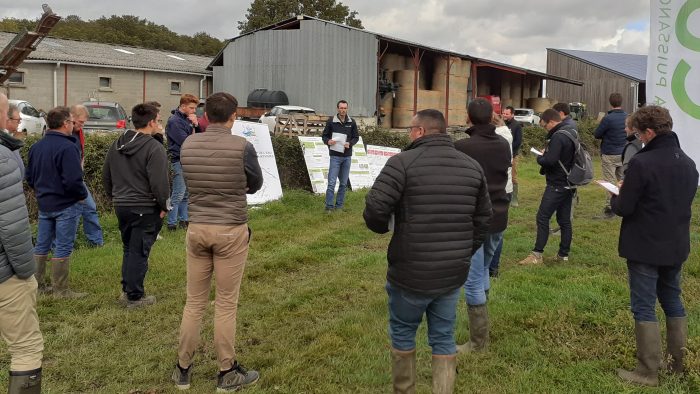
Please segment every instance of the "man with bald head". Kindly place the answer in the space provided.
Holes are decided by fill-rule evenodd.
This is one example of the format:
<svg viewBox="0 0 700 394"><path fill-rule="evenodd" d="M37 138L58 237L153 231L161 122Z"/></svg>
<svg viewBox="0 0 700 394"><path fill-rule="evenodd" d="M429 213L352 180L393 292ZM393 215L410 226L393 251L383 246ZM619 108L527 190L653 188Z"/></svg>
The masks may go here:
<svg viewBox="0 0 700 394"><path fill-rule="evenodd" d="M103 246L103 232L99 222L95 201L88 188L88 195L82 207L83 209L81 215L83 222L83 230L89 245L93 247L99 247ZM82 105L74 105L69 109L74 121L72 134L75 138L81 153L81 164L84 169L85 149L85 138L83 130L83 126L89 117L89 113L86 107Z"/></svg>
<svg viewBox="0 0 700 394"><path fill-rule="evenodd" d="M386 288L389 307L389 329L392 345L392 376L394 392L416 392L416 332L423 318L427 315L429 344L432 348L432 393L453 393L457 350L453 336L460 288L466 281L472 254L480 248L490 227L491 207L486 179L481 166L473 159L456 149L447 131L443 113L430 109L417 112L407 129L411 143L405 151L389 159L367 195L364 216L367 228L379 234L394 230L388 249L388 268Z"/></svg>
<svg viewBox="0 0 700 394"><path fill-rule="evenodd" d="M7 349L11 357L8 393L41 393L41 371L43 352L43 339L36 310L37 282L34 276L36 268L32 255L32 240L22 183L22 176L11 152L3 146L0 146L0 317L0 335L7 344ZM0 94L0 130L6 127L8 108L8 100L4 94Z"/></svg>

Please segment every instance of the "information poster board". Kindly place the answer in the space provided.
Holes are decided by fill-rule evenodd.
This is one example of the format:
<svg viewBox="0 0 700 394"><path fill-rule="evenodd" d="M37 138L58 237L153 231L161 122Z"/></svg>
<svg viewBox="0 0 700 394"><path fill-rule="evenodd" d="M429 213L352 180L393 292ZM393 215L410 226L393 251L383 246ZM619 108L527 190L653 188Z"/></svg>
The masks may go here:
<svg viewBox="0 0 700 394"><path fill-rule="evenodd" d="M312 187L314 193L319 194L325 194L328 183L328 171L330 159L327 146L323 142L321 137L316 137L298 136L300 142ZM367 154L361 137L357 144L353 145L353 152L352 161L349 178L353 190L370 187L374 180L371 175ZM338 186L336 182L336 191Z"/></svg>
<svg viewBox="0 0 700 394"><path fill-rule="evenodd" d="M263 175L263 185L259 191L254 194L247 194L247 202L252 205L264 203L280 199L283 193L274 153L273 147L268 128L266 124L260 123L241 121L236 121L232 128L232 134L244 137L248 141L253 145L257 153L259 162Z"/></svg>
<svg viewBox="0 0 700 394"><path fill-rule="evenodd" d="M388 147L372 145L367 145L367 149L366 149L369 166L371 177L374 182L381 171L385 165L389 158L399 153L401 153L401 149L397 148Z"/></svg>

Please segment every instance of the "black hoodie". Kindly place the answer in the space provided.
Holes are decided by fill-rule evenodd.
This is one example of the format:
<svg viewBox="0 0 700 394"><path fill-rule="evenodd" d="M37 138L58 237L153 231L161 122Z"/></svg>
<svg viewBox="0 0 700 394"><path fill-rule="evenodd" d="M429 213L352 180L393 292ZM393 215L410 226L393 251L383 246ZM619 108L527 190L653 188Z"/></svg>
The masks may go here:
<svg viewBox="0 0 700 394"><path fill-rule="evenodd" d="M103 181L107 195L112 198L114 206L157 206L162 211L167 211L170 192L169 183L168 160L165 148L155 139L150 135L127 129L112 145L107 154L103 168Z"/></svg>

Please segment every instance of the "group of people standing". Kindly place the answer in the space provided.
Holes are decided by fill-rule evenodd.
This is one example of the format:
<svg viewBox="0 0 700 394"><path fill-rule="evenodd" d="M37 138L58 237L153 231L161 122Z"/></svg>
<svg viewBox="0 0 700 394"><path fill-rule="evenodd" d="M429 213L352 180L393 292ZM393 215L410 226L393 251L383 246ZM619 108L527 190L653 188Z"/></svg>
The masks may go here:
<svg viewBox="0 0 700 394"><path fill-rule="evenodd" d="M199 133L196 117L191 119L198 101L193 95L183 95L167 125L170 159L165 149L160 104L151 102L136 105L132 110L133 128L122 133L108 150L103 167L103 182L106 193L112 200L122 239L122 273L120 302L128 308L143 307L156 302L155 296L145 293L144 284L150 250L158 236L164 216L175 210L171 198L169 171L173 170L183 184L175 197L183 199L189 194L189 217L182 215L182 209L172 216L176 227L187 227L187 301L183 311L177 362L172 377L178 388L189 388L194 354L198 345L201 322L208 302L210 283L215 273L217 282L215 344L219 360L218 391L233 391L257 382L258 372L246 370L236 359L234 344L238 296L251 233L247 225L246 195L261 189L263 178L254 147L243 138L231 134L238 103L229 93L215 93L206 100L207 133ZM0 153L0 331L11 355L9 394L40 393L44 343L36 310L37 292L48 293L61 298L81 298L88 294L72 291L68 286L68 273L78 220L94 203L84 182L82 166L84 143L82 130L74 136L76 127L82 127L88 116L83 106L53 108L47 115L49 128L44 137L30 148L26 171L16 149L9 150L4 142L11 141L4 133ZM34 191L39 207L38 241L33 245L22 182L23 178ZM5 96L0 94L0 128L4 129L13 113ZM51 284L44 277L48 262L52 270ZM102 246L101 230L96 246Z"/></svg>
<svg viewBox="0 0 700 394"><path fill-rule="evenodd" d="M389 159L367 195L363 216L368 229L378 233L393 232L388 248L387 293L394 393L416 392L416 332L425 314L432 353L432 392L454 393L458 353L486 351L489 345L488 298L491 278L496 276L510 208L515 206L518 190L516 165L523 132L510 107L496 115L490 102L479 97L468 104L469 138L454 142L448 134L444 114L432 109L417 112L407 130L411 144L401 153ZM133 129L125 131L110 147L103 166L103 182L118 219L123 248L120 302L130 308L148 306L157 300L143 289L149 254L167 214L168 229L186 228L187 299L182 316L176 364L171 377L179 390L191 387L194 359L213 276L216 281L214 336L218 368L217 389L230 392L258 382L259 372L244 368L237 360L234 348L238 299L250 241L246 197L262 188L263 177L253 144L231 133L239 103L232 95L217 92L205 100L206 133L194 113L198 100L185 94L167 123L168 151L164 148L160 104L151 101L132 108ZM0 309L0 330L11 354L10 394L40 393L43 344L36 307L37 288L60 297L83 297L68 288L67 278L77 223L91 197L82 179L84 137L72 135L84 119L80 108L57 107L48 112L49 132L31 148L25 174L17 152L0 145ZM662 361L660 329L654 309L657 298L666 314L668 370L681 373L687 337L687 319L680 297L681 268L689 253L690 208L697 189L698 175L694 162L682 151L667 109L648 105L624 120L620 194L610 196L610 211L622 217L619 252L627 261L637 344L637 367L617 372L624 381L656 386ZM536 159L546 183L536 218L537 232L534 249L520 264L542 265L551 217L555 214L562 233L556 261L568 262L572 238L571 210L577 189L567 179L580 143L566 103L544 111L540 124L547 130L544 153ZM332 152L325 206L329 213L343 208L352 148L358 139L357 125L347 114L348 102L337 102L338 114L329 119L322 138ZM22 186L23 177L35 192L39 207L39 237L33 247ZM457 303L464 288L469 324L469 340L458 347L454 337ZM595 133L605 144L619 137L613 129L619 108L614 108ZM12 115L5 96L0 95L0 129ZM44 273L52 249L52 288L45 282ZM334 185L336 177L341 183L336 197ZM615 158L605 158L604 163L618 163ZM174 173L171 190L168 170Z"/></svg>
<svg viewBox="0 0 700 394"><path fill-rule="evenodd" d="M489 269L502 242L513 195L508 193L508 169L515 175L515 139L502 138L498 130L499 120L488 101L478 98L468 104L468 114L472 127L467 130L468 138L454 142L447 134L444 116L437 110L418 111L407 129L411 143L403 152L389 159L367 195L364 216L367 227L378 234L393 231L387 254L388 265L387 282L393 389L394 393L416 393L416 332L425 314L428 328L428 342L432 349L432 393L453 393L458 353L485 351L489 344L489 321L487 307L489 288ZM618 173L622 178L618 195L611 195L609 210L622 218L619 246L619 255L627 260L632 311L635 319L637 365L632 371L618 369L619 378L629 382L657 386L659 369L663 366L673 373L682 373L687 336L687 318L681 299L680 277L683 263L688 258L691 205L697 190L698 174L695 163L681 150L668 109L657 106L646 106L638 110L620 126L614 126L621 111L619 94L613 94L610 99L613 109L596 130L596 137L603 139L603 155L618 154L618 158L603 158L604 166L624 166L624 171L605 170L606 177ZM536 159L546 183L536 218L537 232L533 252L518 263L526 266L542 264L544 250L550 234L549 223L555 212L561 235L556 261L568 262L572 238L572 207L577 187L567 178L581 145L575 121L570 118L568 104L560 103L542 113L540 125L547 130L544 153ZM465 290L469 328L469 341L457 347L454 336L457 304L461 287ZM662 352L660 330L654 310L658 299L666 316L666 355ZM618 140L623 141L620 149L614 147Z"/></svg>

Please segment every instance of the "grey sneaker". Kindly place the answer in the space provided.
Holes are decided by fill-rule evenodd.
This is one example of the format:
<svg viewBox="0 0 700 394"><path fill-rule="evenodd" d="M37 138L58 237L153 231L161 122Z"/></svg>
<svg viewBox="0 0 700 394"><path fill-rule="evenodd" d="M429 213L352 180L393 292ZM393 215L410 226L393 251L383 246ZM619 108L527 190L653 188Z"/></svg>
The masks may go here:
<svg viewBox="0 0 700 394"><path fill-rule="evenodd" d="M191 383L192 371L193 369L191 364L187 369L182 369L177 363L172 374L171 379L175 382L176 386L179 390L186 390L190 388Z"/></svg>
<svg viewBox="0 0 700 394"><path fill-rule="evenodd" d="M257 371L247 370L236 361L235 360L232 368L228 371L219 372L217 383L217 392L232 392L254 384L259 380L259 375Z"/></svg>
<svg viewBox="0 0 700 394"><path fill-rule="evenodd" d="M126 308L130 308L129 309L142 307L154 304L156 301L156 297L151 295L144 295L143 297L137 300L127 300L126 303Z"/></svg>
<svg viewBox="0 0 700 394"><path fill-rule="evenodd" d="M566 262L570 259L569 258L568 256L562 256L558 254L556 256L556 260L559 262Z"/></svg>

